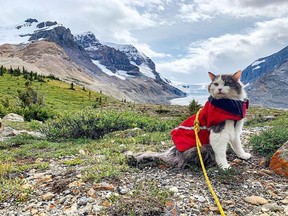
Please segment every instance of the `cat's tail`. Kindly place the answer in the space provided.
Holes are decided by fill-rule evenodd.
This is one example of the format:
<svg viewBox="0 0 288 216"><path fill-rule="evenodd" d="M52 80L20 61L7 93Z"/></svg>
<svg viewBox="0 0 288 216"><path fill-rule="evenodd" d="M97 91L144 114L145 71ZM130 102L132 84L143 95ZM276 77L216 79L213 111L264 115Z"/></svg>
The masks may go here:
<svg viewBox="0 0 288 216"><path fill-rule="evenodd" d="M191 148L186 151L182 152L178 151L176 147L172 147L165 151L161 153L153 152L147 152L135 154L128 152L126 155L127 157L127 161L130 166L134 166L140 168L148 166L154 167L163 164L183 169L187 166L192 165L200 165L198 154L196 148ZM205 166L210 166L215 164L215 160L214 153L210 145L205 145L201 147L201 152Z"/></svg>

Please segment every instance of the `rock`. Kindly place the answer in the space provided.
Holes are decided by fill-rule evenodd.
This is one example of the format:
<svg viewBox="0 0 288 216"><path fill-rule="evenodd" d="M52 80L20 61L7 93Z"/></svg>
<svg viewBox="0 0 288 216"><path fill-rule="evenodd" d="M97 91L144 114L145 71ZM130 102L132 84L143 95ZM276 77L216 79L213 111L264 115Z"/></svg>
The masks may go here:
<svg viewBox="0 0 288 216"><path fill-rule="evenodd" d="M178 207L176 202L172 201L167 201L165 204L165 211L164 215L167 216L175 216L180 215L180 212L179 207Z"/></svg>
<svg viewBox="0 0 288 216"><path fill-rule="evenodd" d="M17 114L13 113L10 113L6 115L3 117L3 120L8 121L20 122L24 122L24 118L21 116Z"/></svg>
<svg viewBox="0 0 288 216"><path fill-rule="evenodd" d="M124 195L128 193L130 191L126 188L119 187L118 190L119 194Z"/></svg>
<svg viewBox="0 0 288 216"><path fill-rule="evenodd" d="M85 184L84 182L80 180L81 181L74 181L68 184L69 189L70 188L75 187L79 187Z"/></svg>
<svg viewBox="0 0 288 216"><path fill-rule="evenodd" d="M176 187L173 187L169 188L169 191L173 193L177 193L178 192L178 188Z"/></svg>
<svg viewBox="0 0 288 216"><path fill-rule="evenodd" d="M80 155L85 156L86 154L84 150L82 149L81 149L78 151Z"/></svg>
<svg viewBox="0 0 288 216"><path fill-rule="evenodd" d="M19 134L17 131L10 127L4 127L1 131L0 136L3 137L8 137L15 136Z"/></svg>
<svg viewBox="0 0 288 216"><path fill-rule="evenodd" d="M288 204L288 196L283 200L281 200L281 203L286 204Z"/></svg>
<svg viewBox="0 0 288 216"><path fill-rule="evenodd" d="M44 201L48 201L53 199L52 198L54 197L54 194L50 192L45 193L43 196L42 194L42 198Z"/></svg>
<svg viewBox="0 0 288 216"><path fill-rule="evenodd" d="M284 211L286 216L288 216L288 206L285 206Z"/></svg>
<svg viewBox="0 0 288 216"><path fill-rule="evenodd" d="M105 182L103 182L101 183L95 184L93 187L93 189L98 190L105 190L114 191L115 189L116 188L112 185Z"/></svg>
<svg viewBox="0 0 288 216"><path fill-rule="evenodd" d="M77 212L77 203L74 203L70 208L66 208L65 211L66 215L78 215Z"/></svg>
<svg viewBox="0 0 288 216"><path fill-rule="evenodd" d="M87 197L81 197L77 200L79 201L77 202L79 206L83 206L87 204L88 200Z"/></svg>
<svg viewBox="0 0 288 216"><path fill-rule="evenodd" d="M27 190L25 189L33 190L34 187L32 187L34 186L28 183L21 185L21 188L25 190Z"/></svg>
<svg viewBox="0 0 288 216"><path fill-rule="evenodd" d="M92 213L97 214L95 215L99 215L96 213L100 213L98 212L102 211L103 207L98 205L93 205L92 208Z"/></svg>
<svg viewBox="0 0 288 216"><path fill-rule="evenodd" d="M201 196L200 196L197 198L200 203L201 201L201 203L206 201L205 197Z"/></svg>
<svg viewBox="0 0 288 216"><path fill-rule="evenodd" d="M90 189L89 190L87 193L90 197L95 197L95 193L96 191L92 188Z"/></svg>
<svg viewBox="0 0 288 216"><path fill-rule="evenodd" d="M278 212L283 210L284 209L276 204L278 203L270 203L263 205L262 210L262 211L266 212L267 211L274 212Z"/></svg>
<svg viewBox="0 0 288 216"><path fill-rule="evenodd" d="M261 205L268 203L268 202L265 198L258 196L248 196L250 197L246 197L245 196L244 201L251 204L256 205L260 204Z"/></svg>
<svg viewBox="0 0 288 216"><path fill-rule="evenodd" d="M270 165L269 166L271 170L278 174L283 176L288 177L288 141L278 149L272 157L270 161Z"/></svg>

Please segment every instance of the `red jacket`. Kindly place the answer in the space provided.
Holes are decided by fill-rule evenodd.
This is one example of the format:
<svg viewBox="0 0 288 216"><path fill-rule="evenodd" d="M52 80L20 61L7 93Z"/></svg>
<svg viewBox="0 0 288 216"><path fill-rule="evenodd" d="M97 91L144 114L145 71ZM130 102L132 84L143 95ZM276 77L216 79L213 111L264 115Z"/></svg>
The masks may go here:
<svg viewBox="0 0 288 216"><path fill-rule="evenodd" d="M226 120L233 120L237 121L243 119L246 114L246 110L248 107L248 101L242 101L226 99L216 99L210 96L207 101L200 113L199 116L200 127L201 129L198 134L202 145L209 144L209 136L211 127L217 125ZM196 146L195 136L194 129L194 122L196 115L193 115L184 121L176 128L171 131L171 135L175 145L178 150L182 152Z"/></svg>

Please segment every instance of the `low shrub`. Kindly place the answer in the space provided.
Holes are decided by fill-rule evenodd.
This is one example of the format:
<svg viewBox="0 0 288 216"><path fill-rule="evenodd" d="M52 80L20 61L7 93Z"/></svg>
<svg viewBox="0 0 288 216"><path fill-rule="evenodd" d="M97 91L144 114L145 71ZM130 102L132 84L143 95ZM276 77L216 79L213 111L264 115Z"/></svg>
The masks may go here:
<svg viewBox="0 0 288 216"><path fill-rule="evenodd" d="M262 132L258 135L253 135L250 139L249 143L253 148L253 150L262 156L266 157L269 160L276 150L282 146L288 139L288 129L286 125L279 125L271 128Z"/></svg>
<svg viewBox="0 0 288 216"><path fill-rule="evenodd" d="M45 133L48 138L52 139L65 138L63 139L76 138L85 138L98 139L111 132L116 131L122 131L124 130L138 127L148 132L162 132L173 128L175 125L172 120L164 120L158 117L154 117L143 114L139 114L135 112L122 111L122 112L117 111L113 110L100 112L91 110L86 110L78 113L72 114L67 114L61 117L48 121L42 131Z"/></svg>

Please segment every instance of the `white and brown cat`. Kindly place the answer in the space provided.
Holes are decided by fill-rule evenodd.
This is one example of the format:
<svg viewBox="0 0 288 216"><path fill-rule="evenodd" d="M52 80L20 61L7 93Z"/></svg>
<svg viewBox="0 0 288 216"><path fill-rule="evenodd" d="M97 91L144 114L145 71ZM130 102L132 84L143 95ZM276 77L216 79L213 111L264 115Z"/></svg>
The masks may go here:
<svg viewBox="0 0 288 216"><path fill-rule="evenodd" d="M223 169L230 168L226 156L228 142L238 157L245 160L251 157L251 153L246 153L242 147L240 137L248 104L247 96L244 90L244 87L240 80L241 75L241 71L237 71L235 74L229 74L215 75L210 72L208 72L211 82L208 87L210 95L206 103L199 114L200 128L199 135L202 145L201 152L203 152L205 163L211 164L211 160L215 160L218 166L222 167ZM161 162L182 168L192 163L198 163L198 158L195 147L196 145L194 128L195 114L183 122L171 132L171 135L175 145L166 151L161 153L142 153L134 155L130 155L128 162L138 166L153 165Z"/></svg>

